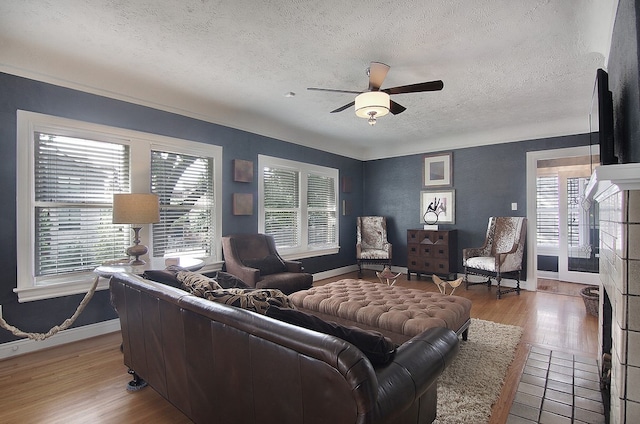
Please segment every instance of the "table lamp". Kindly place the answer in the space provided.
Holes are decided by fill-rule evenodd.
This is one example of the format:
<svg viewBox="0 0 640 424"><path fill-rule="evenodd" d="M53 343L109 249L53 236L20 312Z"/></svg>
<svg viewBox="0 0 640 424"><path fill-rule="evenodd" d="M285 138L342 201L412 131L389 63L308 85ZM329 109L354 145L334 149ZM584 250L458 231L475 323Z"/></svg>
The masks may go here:
<svg viewBox="0 0 640 424"><path fill-rule="evenodd" d="M144 265L145 261L139 258L148 252L148 247L140 243L139 233L143 224L155 223L159 222L159 205L158 196L154 194L114 194L113 199L113 211L112 222L115 224L131 224L134 231L134 245L128 248L126 252L129 256L133 256L136 258L131 260L130 265Z"/></svg>

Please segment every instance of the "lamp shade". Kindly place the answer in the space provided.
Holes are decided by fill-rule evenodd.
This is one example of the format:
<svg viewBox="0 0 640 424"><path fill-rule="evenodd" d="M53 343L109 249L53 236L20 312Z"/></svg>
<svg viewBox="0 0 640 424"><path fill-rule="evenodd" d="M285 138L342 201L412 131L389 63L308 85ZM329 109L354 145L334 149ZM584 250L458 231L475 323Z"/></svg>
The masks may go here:
<svg viewBox="0 0 640 424"><path fill-rule="evenodd" d="M369 118L373 116L378 117L383 116L389 113L390 103L390 97L388 93L377 91L371 91L359 94L355 99L355 112L358 117Z"/></svg>
<svg viewBox="0 0 640 424"><path fill-rule="evenodd" d="M113 201L113 211L112 222L115 224L142 224L155 223L159 222L159 202L157 194L114 194Z"/></svg>

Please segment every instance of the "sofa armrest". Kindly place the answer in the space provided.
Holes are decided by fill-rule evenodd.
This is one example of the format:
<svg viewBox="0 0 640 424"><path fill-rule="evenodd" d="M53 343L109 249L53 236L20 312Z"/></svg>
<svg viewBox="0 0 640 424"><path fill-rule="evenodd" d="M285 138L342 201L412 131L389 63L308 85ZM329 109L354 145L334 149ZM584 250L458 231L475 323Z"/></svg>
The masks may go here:
<svg viewBox="0 0 640 424"><path fill-rule="evenodd" d="M302 263L300 261L296 261L284 260L283 258L283 262L286 266L288 272L292 272L299 273L303 271Z"/></svg>
<svg viewBox="0 0 640 424"><path fill-rule="evenodd" d="M256 283L260 278L260 269L248 267L237 263L230 264L232 263L225 262L225 266L226 272L233 275L243 281L248 285L252 287L256 287Z"/></svg>
<svg viewBox="0 0 640 424"><path fill-rule="evenodd" d="M392 362L383 368L377 369L379 390L378 407L382 416L392 415L394 411L402 411L426 392L435 382L445 369L453 360L459 351L459 340L454 331L441 327L428 329L400 346Z"/></svg>

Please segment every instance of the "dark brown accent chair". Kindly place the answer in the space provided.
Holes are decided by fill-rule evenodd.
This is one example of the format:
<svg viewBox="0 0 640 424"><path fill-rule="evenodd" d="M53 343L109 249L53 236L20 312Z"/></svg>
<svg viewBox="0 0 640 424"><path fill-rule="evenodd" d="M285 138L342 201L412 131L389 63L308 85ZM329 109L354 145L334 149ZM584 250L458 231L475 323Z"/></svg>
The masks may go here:
<svg viewBox="0 0 640 424"><path fill-rule="evenodd" d="M273 237L265 234L237 234L222 237L222 245L226 271L244 281L248 286L262 289L267 288L278 289L287 295L296 291L311 288L313 281L313 275L303 272L302 262L285 260L278 254Z"/></svg>

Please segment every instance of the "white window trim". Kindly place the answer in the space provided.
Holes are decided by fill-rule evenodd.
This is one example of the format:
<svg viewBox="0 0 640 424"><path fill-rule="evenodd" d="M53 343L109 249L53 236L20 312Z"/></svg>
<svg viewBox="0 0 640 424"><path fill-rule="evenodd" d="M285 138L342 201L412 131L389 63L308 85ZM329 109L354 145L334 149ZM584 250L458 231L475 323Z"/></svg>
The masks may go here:
<svg viewBox="0 0 640 424"><path fill-rule="evenodd" d="M258 155L258 230L261 234L265 232L264 181L264 175L263 170L265 166L270 166L282 168L286 168L300 172L301 174L308 173L327 176L334 179L336 198L336 243L333 247L314 248L308 246L307 221L307 189L306 184L300 184L300 197L302 230L300 236L300 247L296 248L284 249L278 248L278 253L286 259L299 259L339 253L339 223L340 219L338 206L339 198L338 189L339 173L338 169L332 168L279 158L263 155Z"/></svg>
<svg viewBox="0 0 640 424"><path fill-rule="evenodd" d="M35 237L33 200L35 196L34 187L34 146L33 135L34 131L54 132L58 134L98 139L102 141L110 141L129 145L132 160L131 173L131 192L150 192L150 153L152 149L179 153L201 155L214 158L214 189L215 227L214 232L217 236L213 247L217 260L210 258L202 258L206 265L221 265L222 251L221 247L222 215L221 195L222 191L222 147L131 130L79 121L26 111L17 110L17 191L16 195L17 209L16 223L17 239L17 284L14 292L18 294L18 302L24 302L45 299L87 292L96 277L93 272L83 272L71 275L43 277L36 278L34 274L34 258L33 249ZM146 225L141 232L141 243L152 246L150 225ZM164 258L148 258L148 268L164 268ZM108 280L102 279L98 286L98 290L108 289ZM133 158L146 156L148 160L133 163Z"/></svg>

